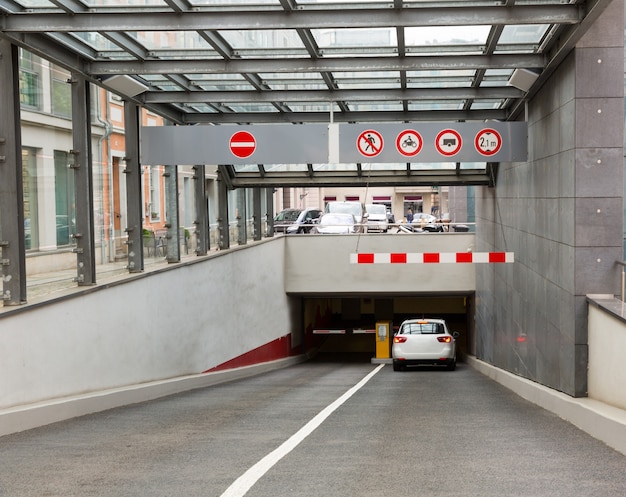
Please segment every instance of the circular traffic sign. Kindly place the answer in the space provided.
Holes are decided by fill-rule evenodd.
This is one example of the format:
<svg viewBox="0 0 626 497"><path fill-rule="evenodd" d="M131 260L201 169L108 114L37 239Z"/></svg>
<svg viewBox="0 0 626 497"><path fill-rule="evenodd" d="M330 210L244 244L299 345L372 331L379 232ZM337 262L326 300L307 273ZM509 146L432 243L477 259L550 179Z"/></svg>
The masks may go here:
<svg viewBox="0 0 626 497"><path fill-rule="evenodd" d="M382 152L384 144L383 138L381 134L375 130L369 129L362 132L357 139L357 149L364 157L374 157L378 155Z"/></svg>
<svg viewBox="0 0 626 497"><path fill-rule="evenodd" d="M256 139L249 131L238 131L231 136L229 143L230 150L232 154L239 158L248 158L253 154L256 148Z"/></svg>
<svg viewBox="0 0 626 497"><path fill-rule="evenodd" d="M414 130L407 129L398 134L396 141L396 148L399 153L407 157L412 157L416 155L421 151L423 144L423 140L420 134Z"/></svg>
<svg viewBox="0 0 626 497"><path fill-rule="evenodd" d="M487 156L495 155L500 149L502 145L502 137L496 130L488 128L480 131L476 136L474 142L476 150L481 154Z"/></svg>
<svg viewBox="0 0 626 497"><path fill-rule="evenodd" d="M462 144L462 137L455 129L444 129L436 136L435 144L437 151L442 155L448 157L455 155L461 150Z"/></svg>

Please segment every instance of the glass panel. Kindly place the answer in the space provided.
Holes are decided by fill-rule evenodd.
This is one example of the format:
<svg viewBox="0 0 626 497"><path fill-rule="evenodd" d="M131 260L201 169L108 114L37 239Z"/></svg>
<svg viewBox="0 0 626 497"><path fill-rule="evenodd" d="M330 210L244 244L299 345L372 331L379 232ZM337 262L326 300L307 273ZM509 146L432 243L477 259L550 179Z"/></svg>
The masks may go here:
<svg viewBox="0 0 626 497"><path fill-rule="evenodd" d="M481 109L499 109L506 100L496 100L486 99L484 100L476 100L472 102L471 108L472 110Z"/></svg>
<svg viewBox="0 0 626 497"><path fill-rule="evenodd" d="M423 100L419 101L410 101L408 106L410 111L419 110L454 110L461 109L464 104L464 100L458 100L454 101L450 100Z"/></svg>
<svg viewBox="0 0 626 497"><path fill-rule="evenodd" d="M54 150L54 157L55 180L56 244L58 246L69 245L72 240L69 235L75 233L74 208L74 177L72 172L68 167L68 156L67 152Z"/></svg>
<svg viewBox="0 0 626 497"><path fill-rule="evenodd" d="M167 6L166 2L162 0L82 0L90 7L96 8L101 7L109 7L132 6Z"/></svg>
<svg viewBox="0 0 626 497"><path fill-rule="evenodd" d="M54 65L51 67L52 85L52 113L59 116L66 117L71 117L72 108L71 101L71 87L68 81L70 73Z"/></svg>
<svg viewBox="0 0 626 497"><path fill-rule="evenodd" d="M471 85L474 77L475 71L471 70L436 70L432 71L407 71L407 88L433 88L468 87Z"/></svg>
<svg viewBox="0 0 626 497"><path fill-rule="evenodd" d="M304 49L304 46L296 31L291 29L277 29L275 30L254 30L220 31L221 36L235 49L241 50L246 49L260 49L299 48Z"/></svg>
<svg viewBox="0 0 626 497"><path fill-rule="evenodd" d="M544 24L542 25L509 25L505 26L499 39L498 48L501 49L503 44L537 44L541 41L549 26Z"/></svg>
<svg viewBox="0 0 626 497"><path fill-rule="evenodd" d="M19 82L20 104L24 106L40 110L42 99L41 75L42 67L40 58L25 50L19 49Z"/></svg>
<svg viewBox="0 0 626 497"><path fill-rule="evenodd" d="M470 46L485 45L491 28L488 24L484 26L424 27L411 27L405 28L405 42L407 47L413 47L457 45L466 45Z"/></svg>
<svg viewBox="0 0 626 497"><path fill-rule="evenodd" d="M196 31L141 31L139 32L128 32L128 34L134 38L148 50L165 49L209 49L211 48L207 41L202 38Z"/></svg>
<svg viewBox="0 0 626 497"><path fill-rule="evenodd" d="M320 49L321 48L335 48L358 47L392 47L397 45L397 41L396 30L391 28L379 28L375 29L365 28L347 28L345 29L331 29L327 30L313 29L311 31Z"/></svg>
<svg viewBox="0 0 626 497"><path fill-rule="evenodd" d="M27 250L39 247L38 200L37 175L37 161L36 150L28 148L23 148L22 153L22 172L24 212L25 248Z"/></svg>
<svg viewBox="0 0 626 497"><path fill-rule="evenodd" d="M106 38L98 32L76 32L70 34L90 46L96 50L103 51L115 51L122 52L123 49Z"/></svg>
<svg viewBox="0 0 626 497"><path fill-rule="evenodd" d="M263 166L267 172L275 173L280 172L307 172L308 168L307 164L267 164Z"/></svg>

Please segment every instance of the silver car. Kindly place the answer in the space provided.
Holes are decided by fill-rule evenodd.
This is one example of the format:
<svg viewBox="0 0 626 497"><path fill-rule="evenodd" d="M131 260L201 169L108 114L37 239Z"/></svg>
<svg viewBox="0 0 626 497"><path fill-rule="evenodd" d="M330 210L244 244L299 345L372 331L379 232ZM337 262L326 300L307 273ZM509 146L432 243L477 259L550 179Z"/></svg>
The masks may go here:
<svg viewBox="0 0 626 497"><path fill-rule="evenodd" d="M456 368L456 338L460 335L456 333L450 333L444 319L411 319L403 322L393 338L392 351L393 371L405 370L407 366L416 365L444 365L451 371Z"/></svg>

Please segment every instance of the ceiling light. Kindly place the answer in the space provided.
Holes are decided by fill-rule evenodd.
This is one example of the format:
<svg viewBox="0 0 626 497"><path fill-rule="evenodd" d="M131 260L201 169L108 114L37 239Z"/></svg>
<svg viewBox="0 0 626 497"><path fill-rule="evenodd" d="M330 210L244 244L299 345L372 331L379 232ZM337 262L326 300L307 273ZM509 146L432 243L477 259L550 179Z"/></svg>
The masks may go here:
<svg viewBox="0 0 626 497"><path fill-rule="evenodd" d="M527 93L538 77L540 75L535 72L527 69L520 68L514 70L512 74L507 83L507 85L515 87Z"/></svg>

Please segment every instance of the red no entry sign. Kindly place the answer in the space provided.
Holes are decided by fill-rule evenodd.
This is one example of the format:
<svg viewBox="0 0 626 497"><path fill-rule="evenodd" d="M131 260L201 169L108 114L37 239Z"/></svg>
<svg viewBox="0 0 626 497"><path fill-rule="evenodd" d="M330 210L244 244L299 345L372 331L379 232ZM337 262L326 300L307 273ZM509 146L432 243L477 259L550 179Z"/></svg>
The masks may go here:
<svg viewBox="0 0 626 497"><path fill-rule="evenodd" d="M256 148L256 139L249 131L238 131L231 136L229 144L230 150L235 157L242 158L248 158L253 154Z"/></svg>

